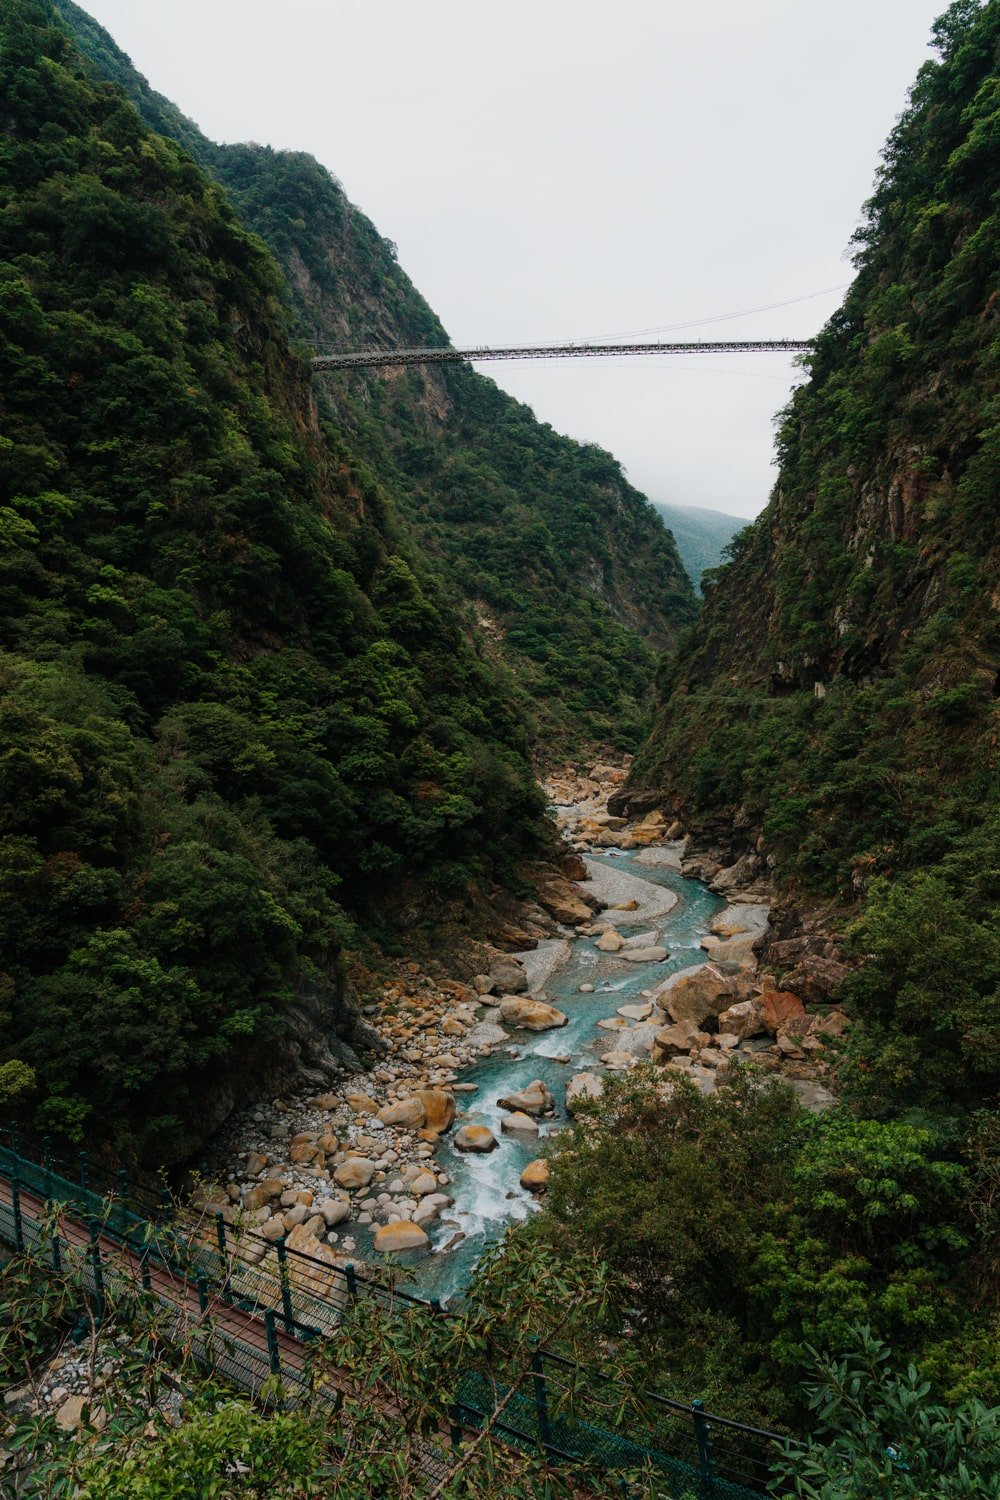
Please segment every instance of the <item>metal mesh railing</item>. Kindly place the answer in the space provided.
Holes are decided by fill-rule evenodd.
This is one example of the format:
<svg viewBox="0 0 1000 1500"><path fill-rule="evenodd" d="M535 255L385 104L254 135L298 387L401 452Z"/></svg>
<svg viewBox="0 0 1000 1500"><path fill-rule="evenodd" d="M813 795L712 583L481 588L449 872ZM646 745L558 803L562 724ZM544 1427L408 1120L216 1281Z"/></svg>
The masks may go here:
<svg viewBox="0 0 1000 1500"><path fill-rule="evenodd" d="M200 1361L258 1396L271 1375L280 1375L289 1396L309 1382L308 1344L334 1336L348 1306L361 1296L388 1315L413 1305L441 1317L440 1309L352 1266L313 1257L227 1225L222 1218L180 1220L168 1193L129 1183L123 1174L101 1174L83 1153L73 1164L53 1156L49 1142L27 1142L13 1131L10 1146L0 1145L0 1178L9 1184L10 1202L0 1201L0 1239L20 1252L43 1254L55 1268L73 1263L83 1288L101 1307L104 1297L139 1285L160 1302L176 1336L196 1345ZM767 1492L772 1458L787 1439L651 1393L630 1394L606 1377L539 1346L520 1378L497 1379L488 1368L462 1373L452 1402L453 1441L486 1425L506 1443L559 1464L583 1463L604 1471L646 1471L669 1483L673 1495L708 1500L748 1500ZM73 1241L63 1232L71 1222L77 1231ZM58 1203L58 1221L46 1211Z"/></svg>

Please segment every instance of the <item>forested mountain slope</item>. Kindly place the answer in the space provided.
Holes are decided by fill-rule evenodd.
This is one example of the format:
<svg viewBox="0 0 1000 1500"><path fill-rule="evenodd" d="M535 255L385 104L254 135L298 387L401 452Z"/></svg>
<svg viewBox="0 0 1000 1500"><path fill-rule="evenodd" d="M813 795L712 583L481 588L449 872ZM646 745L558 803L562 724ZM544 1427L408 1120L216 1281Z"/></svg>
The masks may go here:
<svg viewBox="0 0 1000 1500"><path fill-rule="evenodd" d="M723 552L738 532L749 523L744 519L708 508L655 502L655 507L674 537L683 564L696 588L700 586L702 573L720 565Z"/></svg>
<svg viewBox="0 0 1000 1500"><path fill-rule="evenodd" d="M283 1008L302 992L331 995L334 957L354 918L388 920L398 890L452 892L509 873L539 837L538 804L520 724L438 588L414 558L387 492L318 414L309 368L289 348L279 268L184 149L148 130L121 91L95 80L47 0L0 0L0 683L0 1092L43 1128L135 1141L158 1161L186 1152L202 1136L230 1066L260 1056L280 1033Z"/></svg>
<svg viewBox="0 0 1000 1500"><path fill-rule="evenodd" d="M518 707L544 760L593 743L632 747L641 728L657 655L695 615L694 595L673 543L652 506L626 482L617 462L602 450L561 437L488 380L465 366L323 376L322 393L346 439L397 499L421 546L436 562L445 585L467 608L470 627L480 631L493 658L511 670ZM250 145L216 146L145 82L107 34L70 0L59 0L59 8L95 64L130 93L148 124L182 142L223 183L246 224L265 240L284 268L300 334L332 347L446 344L448 335L399 266L393 248L348 200L337 182L311 156Z"/></svg>
<svg viewBox="0 0 1000 1500"><path fill-rule="evenodd" d="M959 0L934 28L937 58L924 66L887 148L857 245L857 279L808 360L809 377L785 411L779 439L780 474L769 506L736 543L737 555L710 586L702 620L670 672L657 727L637 760L626 796L636 803L666 798L697 829L735 829L736 848L767 856L785 886L867 899L859 949L880 958L863 972L869 1029L859 1032L858 1050L869 1076L898 1102L992 1098L1000 1081L1000 958L993 926L1000 897L1000 526L1000 4Z"/></svg>

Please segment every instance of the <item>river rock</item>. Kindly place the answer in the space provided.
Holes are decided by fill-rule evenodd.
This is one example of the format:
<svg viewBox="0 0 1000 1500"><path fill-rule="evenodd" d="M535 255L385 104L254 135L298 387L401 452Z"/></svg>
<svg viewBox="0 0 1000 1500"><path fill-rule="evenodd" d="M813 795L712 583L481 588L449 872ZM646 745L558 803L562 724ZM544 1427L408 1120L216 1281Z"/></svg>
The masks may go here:
<svg viewBox="0 0 1000 1500"><path fill-rule="evenodd" d="M639 1022L646 1021L652 1013L653 1007L651 1002L643 1003L628 1004L618 1007L617 1014L627 1020Z"/></svg>
<svg viewBox="0 0 1000 1500"><path fill-rule="evenodd" d="M611 909L615 911L631 912L639 909L640 904L637 899L633 898L632 899L614 904Z"/></svg>
<svg viewBox="0 0 1000 1500"><path fill-rule="evenodd" d="M545 1002L528 997L506 995L501 998L500 1009L503 1020L513 1026L534 1031L542 1031L559 1027L567 1024L568 1017L561 1011Z"/></svg>
<svg viewBox="0 0 1000 1500"><path fill-rule="evenodd" d="M593 984L588 982L586 982L578 986L578 992L582 994L589 994L593 993L595 988Z"/></svg>
<svg viewBox="0 0 1000 1500"><path fill-rule="evenodd" d="M426 1248L429 1244L428 1236L420 1226L408 1220L400 1220L378 1227L375 1232L374 1247L378 1253L383 1254Z"/></svg>
<svg viewBox="0 0 1000 1500"><path fill-rule="evenodd" d="M675 1023L690 1021L699 1026L711 1016L717 1016L731 1004L736 996L735 981L710 963L703 963L670 976L654 993L655 1004L670 1015Z"/></svg>
<svg viewBox="0 0 1000 1500"><path fill-rule="evenodd" d="M554 1098L542 1080L536 1079L527 1085L524 1090L504 1097L498 1100L499 1107L506 1110L522 1112L533 1116L542 1115L554 1107Z"/></svg>
<svg viewBox="0 0 1000 1500"><path fill-rule="evenodd" d="M478 1049L496 1046L509 1040L509 1034L498 1025L487 1021L481 1021L467 1034L466 1039L468 1044Z"/></svg>
<svg viewBox="0 0 1000 1500"><path fill-rule="evenodd" d="M375 1100L363 1092L350 1092L345 1095L346 1102L354 1114L361 1115L373 1115L377 1113L378 1106Z"/></svg>
<svg viewBox="0 0 1000 1500"><path fill-rule="evenodd" d="M253 1210L264 1207L274 1198L278 1198L286 1186L283 1178L268 1178L262 1180L247 1192L243 1201L244 1207L249 1210Z"/></svg>
<svg viewBox="0 0 1000 1500"><path fill-rule="evenodd" d="M600 1075L589 1072L582 1072L572 1077L566 1087L566 1108L571 1112L578 1103L590 1099L600 1098L604 1088L604 1083Z"/></svg>
<svg viewBox="0 0 1000 1500"><path fill-rule="evenodd" d="M537 1121L524 1112L518 1111L504 1116L501 1122L501 1130L505 1133L538 1135L539 1129Z"/></svg>
<svg viewBox="0 0 1000 1500"><path fill-rule="evenodd" d="M351 1218L351 1203L345 1199L330 1198L322 1201L317 1206L318 1212L322 1215L327 1229L331 1229Z"/></svg>
<svg viewBox="0 0 1000 1500"><path fill-rule="evenodd" d="M669 957L669 951L663 946L651 946L633 949L627 948L622 951L619 956L630 963L662 962Z"/></svg>
<svg viewBox="0 0 1000 1500"><path fill-rule="evenodd" d="M375 1172L375 1163L365 1158L351 1157L335 1168L333 1176L335 1181L339 1186L352 1190L369 1185Z"/></svg>
<svg viewBox="0 0 1000 1500"><path fill-rule="evenodd" d="M437 1180L432 1172L423 1172L409 1184L409 1190L412 1195L418 1198L424 1197L430 1194L436 1193L438 1186Z"/></svg>
<svg viewBox="0 0 1000 1500"><path fill-rule="evenodd" d="M548 1161L542 1158L537 1158L526 1165L520 1177L520 1184L522 1188L534 1192L542 1192L547 1186L550 1175L550 1167Z"/></svg>
<svg viewBox="0 0 1000 1500"><path fill-rule="evenodd" d="M463 1151L485 1153L496 1149L498 1143L492 1131L486 1126L470 1124L460 1128L454 1137L454 1144L457 1149Z"/></svg>
<svg viewBox="0 0 1000 1500"><path fill-rule="evenodd" d="M405 1127L411 1129L416 1129L424 1125L426 1116L425 1108L421 1099L414 1095L384 1106L378 1112L377 1118L385 1124Z"/></svg>
<svg viewBox="0 0 1000 1500"><path fill-rule="evenodd" d="M608 927L595 942L595 947L602 952L616 953L625 947L625 939L612 927Z"/></svg>
<svg viewBox="0 0 1000 1500"><path fill-rule="evenodd" d="M253 1151L248 1154L246 1162L246 1172L248 1177L257 1177L268 1166L270 1159L266 1154L259 1152Z"/></svg>

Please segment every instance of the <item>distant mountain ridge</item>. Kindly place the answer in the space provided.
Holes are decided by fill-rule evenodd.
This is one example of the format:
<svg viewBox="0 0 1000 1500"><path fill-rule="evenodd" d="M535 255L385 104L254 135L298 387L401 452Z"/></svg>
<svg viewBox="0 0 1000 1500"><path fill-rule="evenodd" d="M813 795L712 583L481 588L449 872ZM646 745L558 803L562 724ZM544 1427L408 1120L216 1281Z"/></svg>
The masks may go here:
<svg viewBox="0 0 1000 1500"><path fill-rule="evenodd" d="M696 589L700 588L702 573L720 565L723 552L736 534L751 522L745 518L733 516L713 509L660 502L653 503L674 538L683 564Z"/></svg>
<svg viewBox="0 0 1000 1500"><path fill-rule="evenodd" d="M400 507L415 537L508 686L541 759L550 761L589 744L634 749L648 718L650 694L659 655L696 616L696 597L673 540L650 503L629 485L612 455L561 436L486 378L463 366L324 376L319 390L327 418ZM443 326L397 263L394 248L349 201L332 175L309 155L250 145L217 146L146 82L105 31L71 0L57 3L77 42L103 75L127 90L148 125L180 142L223 184L245 223L265 241L284 269L298 333L326 344L430 345L448 342Z"/></svg>

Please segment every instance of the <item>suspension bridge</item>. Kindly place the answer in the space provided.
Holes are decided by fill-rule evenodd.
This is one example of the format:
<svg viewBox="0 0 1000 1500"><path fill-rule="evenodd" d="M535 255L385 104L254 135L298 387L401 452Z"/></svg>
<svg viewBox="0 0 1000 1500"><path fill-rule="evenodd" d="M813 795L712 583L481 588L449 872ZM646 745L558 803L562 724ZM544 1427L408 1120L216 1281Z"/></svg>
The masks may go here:
<svg viewBox="0 0 1000 1500"><path fill-rule="evenodd" d="M319 352L312 359L313 367L320 371L342 370L465 362L474 363L502 360L535 360L557 358L590 358L616 356L695 355L762 353L805 353L814 347L815 339L779 339L774 340L646 342L608 343L576 343L457 349L447 346Z"/></svg>

